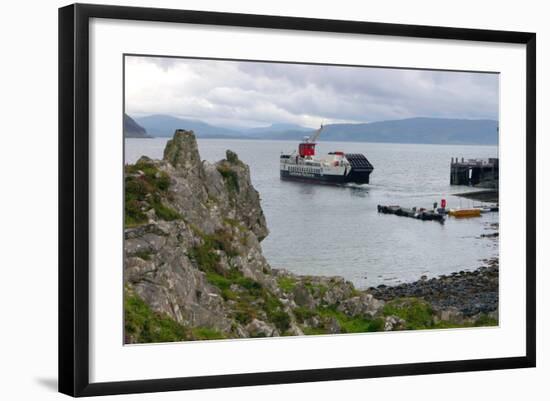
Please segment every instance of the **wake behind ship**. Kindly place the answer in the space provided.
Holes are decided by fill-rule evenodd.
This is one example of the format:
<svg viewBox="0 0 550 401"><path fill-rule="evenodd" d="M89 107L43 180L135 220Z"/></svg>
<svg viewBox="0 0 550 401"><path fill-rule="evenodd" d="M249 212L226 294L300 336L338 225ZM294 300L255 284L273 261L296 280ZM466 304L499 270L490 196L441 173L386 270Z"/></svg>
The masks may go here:
<svg viewBox="0 0 550 401"><path fill-rule="evenodd" d="M306 138L299 144L298 151L294 151L289 154L281 154L280 159L280 175L281 179L323 183L326 184L343 184L347 183L368 184L370 175L374 168L373 166L363 154L351 153L345 153L341 151L334 151L320 157L315 157L315 151L316 141L319 137L323 127L322 125L312 136Z"/></svg>

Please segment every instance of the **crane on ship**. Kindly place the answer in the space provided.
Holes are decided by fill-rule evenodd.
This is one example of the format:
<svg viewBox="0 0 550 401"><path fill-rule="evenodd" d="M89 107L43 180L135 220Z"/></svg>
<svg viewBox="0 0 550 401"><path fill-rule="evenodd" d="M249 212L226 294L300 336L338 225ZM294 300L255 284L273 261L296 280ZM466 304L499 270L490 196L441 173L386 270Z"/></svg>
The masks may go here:
<svg viewBox="0 0 550 401"><path fill-rule="evenodd" d="M321 124L319 129L316 130L314 134L308 137L307 137L306 141L309 143L315 143L318 138L319 138L320 134L324 127L324 126L325 125Z"/></svg>
<svg viewBox="0 0 550 401"><path fill-rule="evenodd" d="M314 134L304 138L303 142L299 143L299 153L300 157L305 158L312 158L315 154L315 149L316 141L319 137L324 127L322 123L320 128L316 130Z"/></svg>

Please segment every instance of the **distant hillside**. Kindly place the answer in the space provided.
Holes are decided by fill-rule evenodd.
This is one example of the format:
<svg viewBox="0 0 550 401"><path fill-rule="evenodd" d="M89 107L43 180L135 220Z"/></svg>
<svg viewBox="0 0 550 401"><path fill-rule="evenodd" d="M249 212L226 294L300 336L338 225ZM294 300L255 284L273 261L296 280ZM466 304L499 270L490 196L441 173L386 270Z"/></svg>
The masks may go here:
<svg viewBox="0 0 550 401"><path fill-rule="evenodd" d="M326 125L321 135L320 141L386 142L391 143L453 144L481 144L490 145L498 143L497 121L493 120L443 119L435 118L411 118L409 119L384 121L358 124L330 124ZM286 132L269 135L264 139L299 140L304 136L304 132Z"/></svg>
<svg viewBox="0 0 550 401"><path fill-rule="evenodd" d="M431 118L420 117L405 119L353 124L326 124L319 140L324 141L381 142L394 143L451 144L468 144L491 145L498 144L498 122L494 120L478 120ZM136 119L147 131L150 135L166 137L171 136L176 129L193 130L198 138L238 138L282 140L300 140L314 131L314 129L292 124L283 124L277 123L270 126L253 128L228 128L211 125L201 121L182 119L166 115L153 115Z"/></svg>
<svg viewBox="0 0 550 401"><path fill-rule="evenodd" d="M129 138L150 138L145 129L136 122L136 121L126 114L124 114L123 125L124 137Z"/></svg>
<svg viewBox="0 0 550 401"><path fill-rule="evenodd" d="M230 129L215 126L196 120L183 119L167 115L149 115L151 116L141 117L136 119L150 134L156 137L172 137L176 129L192 130L198 138L239 138L244 136L240 132Z"/></svg>
<svg viewBox="0 0 550 401"><path fill-rule="evenodd" d="M328 125L322 134L324 139L338 141L350 141L383 142L438 144L498 144L497 121L493 120L440 119L436 118L411 118L400 120L383 121L364 124L342 124Z"/></svg>

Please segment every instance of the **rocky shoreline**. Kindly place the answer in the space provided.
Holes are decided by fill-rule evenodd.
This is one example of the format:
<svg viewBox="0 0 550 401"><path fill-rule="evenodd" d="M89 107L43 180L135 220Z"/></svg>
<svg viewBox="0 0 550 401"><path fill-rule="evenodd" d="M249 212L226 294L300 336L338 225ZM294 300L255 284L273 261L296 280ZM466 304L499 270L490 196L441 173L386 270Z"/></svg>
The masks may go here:
<svg viewBox="0 0 550 401"><path fill-rule="evenodd" d="M425 277L412 283L405 283L394 286L388 286L382 285L370 288L366 291L379 299L386 301L402 297L419 297L430 303L435 311L446 311L465 318L469 318L481 314L489 314L493 317L498 317L499 292L499 267L498 258L486 260L485 265L473 271L462 271L429 279Z"/></svg>
<svg viewBox="0 0 550 401"><path fill-rule="evenodd" d="M392 287L377 287L362 292L342 277L302 276L280 269L273 269L263 255L260 243L269 233L258 194L251 182L249 167L228 149L225 159L212 163L201 161L193 131L177 130L172 140L167 143L162 161L142 157L136 164L125 166L125 239L124 243L125 321L125 343L137 343L318 334L357 333L381 331L498 325L498 261L475 272L461 272L451 276Z"/></svg>
<svg viewBox="0 0 550 401"><path fill-rule="evenodd" d="M499 199L499 193L498 189L486 189L484 190L480 190L463 193L454 194L456 196L477 201L486 202L497 203L498 205Z"/></svg>

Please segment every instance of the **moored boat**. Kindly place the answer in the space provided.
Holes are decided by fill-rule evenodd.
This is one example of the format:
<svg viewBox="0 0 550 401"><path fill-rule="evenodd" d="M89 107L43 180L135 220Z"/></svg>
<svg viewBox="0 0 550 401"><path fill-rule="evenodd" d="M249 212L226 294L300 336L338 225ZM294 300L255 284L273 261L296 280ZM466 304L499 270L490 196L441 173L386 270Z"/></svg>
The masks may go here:
<svg viewBox="0 0 550 401"><path fill-rule="evenodd" d="M481 215L481 209L479 208L467 208L463 209L450 209L448 213L451 216L461 218L476 217L480 217Z"/></svg>

